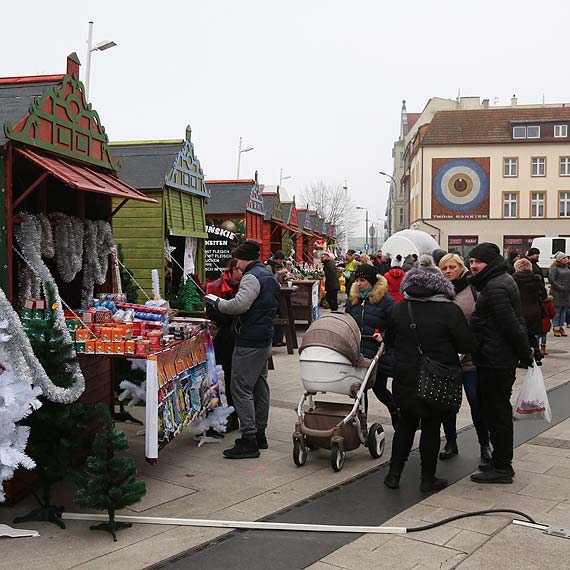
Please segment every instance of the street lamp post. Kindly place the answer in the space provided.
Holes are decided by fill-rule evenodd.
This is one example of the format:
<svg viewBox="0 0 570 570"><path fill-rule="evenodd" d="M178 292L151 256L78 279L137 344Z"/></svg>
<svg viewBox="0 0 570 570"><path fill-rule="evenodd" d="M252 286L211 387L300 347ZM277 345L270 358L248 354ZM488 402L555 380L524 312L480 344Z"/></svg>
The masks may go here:
<svg viewBox="0 0 570 570"><path fill-rule="evenodd" d="M283 180L291 179L293 177L289 175L283 176L283 168L280 169L279 187L280 189Z"/></svg>
<svg viewBox="0 0 570 570"><path fill-rule="evenodd" d="M366 223L366 242L367 244L369 239L368 224L368 208L364 207L361 207L357 206L356 209L361 210L365 210L366 212L365 225Z"/></svg>
<svg viewBox="0 0 570 570"><path fill-rule="evenodd" d="M253 150L253 147L248 147L244 149L242 149L242 137L240 137L239 142L238 156L237 167L237 174L236 179L239 180L240 171L241 155L243 153Z"/></svg>
<svg viewBox="0 0 570 570"><path fill-rule="evenodd" d="M390 178L392 182L394 185L394 200L398 199L397 198L398 190L398 186L395 179L392 176L385 172L379 170L379 174L384 176ZM390 204L388 204L388 208L389 212L391 211ZM388 230L391 234L392 229L389 226ZM392 217L390 214L390 219L392 219Z"/></svg>
<svg viewBox="0 0 570 570"><path fill-rule="evenodd" d="M90 78L91 66L91 54L95 51L104 51L117 45L113 40L104 40L93 46L93 22L89 21L89 28L87 44L87 54L86 69L85 88L86 100L89 101Z"/></svg>
<svg viewBox="0 0 570 570"><path fill-rule="evenodd" d="M343 189L345 193L344 214L344 241L344 252L348 251L348 186L346 179L344 184Z"/></svg>

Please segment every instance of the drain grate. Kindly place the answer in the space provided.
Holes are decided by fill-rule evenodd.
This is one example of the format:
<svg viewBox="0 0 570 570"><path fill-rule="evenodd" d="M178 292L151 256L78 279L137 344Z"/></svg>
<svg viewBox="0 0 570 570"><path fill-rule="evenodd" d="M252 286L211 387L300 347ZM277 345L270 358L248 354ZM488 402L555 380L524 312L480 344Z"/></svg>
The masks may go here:
<svg viewBox="0 0 570 570"><path fill-rule="evenodd" d="M570 440L553 438L541 437L537 437L528 442L528 444L546 447L555 448L566 449L570 449Z"/></svg>

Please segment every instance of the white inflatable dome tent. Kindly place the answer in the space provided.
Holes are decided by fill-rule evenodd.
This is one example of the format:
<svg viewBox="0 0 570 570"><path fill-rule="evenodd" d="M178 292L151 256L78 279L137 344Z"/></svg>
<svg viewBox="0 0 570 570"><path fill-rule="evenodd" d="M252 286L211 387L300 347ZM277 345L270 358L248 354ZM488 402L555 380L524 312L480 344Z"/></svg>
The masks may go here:
<svg viewBox="0 0 570 570"><path fill-rule="evenodd" d="M440 247L437 241L431 236L424 231L407 229L397 232L388 238L384 243L382 247L383 254L389 254L392 258L399 254L404 258L408 255L413 254L419 255L424 254L432 255L433 251Z"/></svg>

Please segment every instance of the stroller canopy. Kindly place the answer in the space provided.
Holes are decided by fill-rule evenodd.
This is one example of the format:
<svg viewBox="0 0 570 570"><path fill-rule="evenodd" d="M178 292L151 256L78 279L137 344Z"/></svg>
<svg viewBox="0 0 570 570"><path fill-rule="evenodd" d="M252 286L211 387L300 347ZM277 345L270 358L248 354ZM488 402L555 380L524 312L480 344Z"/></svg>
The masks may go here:
<svg viewBox="0 0 570 570"><path fill-rule="evenodd" d="M350 315L343 313L332 313L323 316L312 323L307 330L304 336L299 351L300 355L305 348L316 346L329 348L341 354L350 360L352 366L358 367L367 366L370 361L362 356L360 352L360 344L361 338L360 331L355 321Z"/></svg>

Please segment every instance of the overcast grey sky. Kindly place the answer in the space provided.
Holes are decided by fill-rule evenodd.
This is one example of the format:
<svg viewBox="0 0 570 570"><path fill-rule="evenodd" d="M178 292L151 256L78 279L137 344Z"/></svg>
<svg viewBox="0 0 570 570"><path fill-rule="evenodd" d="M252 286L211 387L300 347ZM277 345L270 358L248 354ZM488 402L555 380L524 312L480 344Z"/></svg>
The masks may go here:
<svg viewBox="0 0 570 570"><path fill-rule="evenodd" d="M75 50L84 64L89 19L94 21L94 40L113 39L119 47L92 56L91 98L112 140L183 138L186 124L192 124L194 144L208 179L235 178L239 137L255 150L242 155L241 177L250 177L258 169L262 183L278 184L280 168L292 178L284 183L289 194L297 194L313 180L342 185L346 178L354 204L369 207L371 219L384 216L388 186L377 170L392 171L391 147L398 135L401 100L406 99L409 112L420 112L431 96L455 98L460 88L462 96L477 95L507 104L514 92L522 103L553 102L569 102L568 42L569 1L565 0L503 0L468 2L437 0L387 2L383 0L161 0L102 0L83 2L64 0L4 1L2 7L0 76L65 72L65 56Z"/></svg>

